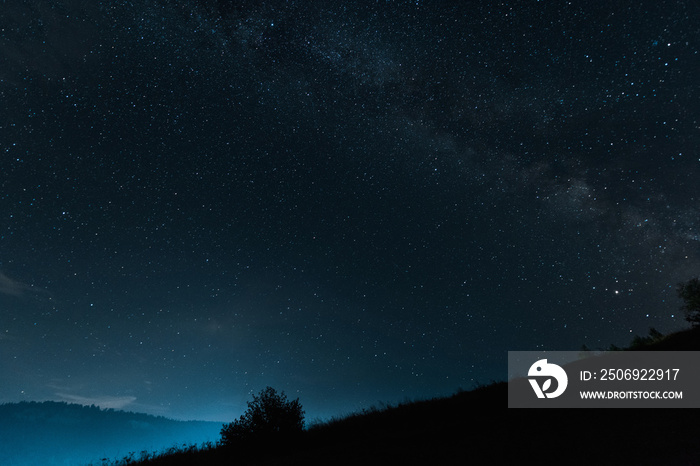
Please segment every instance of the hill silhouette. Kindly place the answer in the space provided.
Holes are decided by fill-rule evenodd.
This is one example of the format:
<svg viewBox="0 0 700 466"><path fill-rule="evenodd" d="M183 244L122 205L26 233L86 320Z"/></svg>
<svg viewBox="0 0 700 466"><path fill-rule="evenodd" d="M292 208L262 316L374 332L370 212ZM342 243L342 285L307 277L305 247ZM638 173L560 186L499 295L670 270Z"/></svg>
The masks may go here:
<svg viewBox="0 0 700 466"><path fill-rule="evenodd" d="M50 465L76 465L99 462L103 458L120 458L133 452L161 450L171 446L217 440L221 424L212 422L180 421L138 413L101 409L97 407L48 401L44 402L25 402L0 405L0 464L4 466Z"/></svg>
<svg viewBox="0 0 700 466"><path fill-rule="evenodd" d="M700 424L693 409L507 409L507 382L500 382L443 398L406 403L382 409L371 409L311 427L298 436L263 445L244 445L177 452L159 456L151 456L136 464L149 465L241 464L272 465L439 464L515 464L534 461L540 464L606 465L610 464L677 465L700 464ZM661 351L700 351L700 329L691 329L662 337L635 340L632 350Z"/></svg>
<svg viewBox="0 0 700 466"><path fill-rule="evenodd" d="M700 327L693 328L664 335L647 342L642 341L640 344L630 346L627 350L636 351L700 351Z"/></svg>

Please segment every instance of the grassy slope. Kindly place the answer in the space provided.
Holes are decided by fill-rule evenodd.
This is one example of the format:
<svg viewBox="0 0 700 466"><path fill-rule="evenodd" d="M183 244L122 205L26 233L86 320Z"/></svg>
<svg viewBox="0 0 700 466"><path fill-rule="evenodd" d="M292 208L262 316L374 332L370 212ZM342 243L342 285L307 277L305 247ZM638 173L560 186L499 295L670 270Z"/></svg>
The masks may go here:
<svg viewBox="0 0 700 466"><path fill-rule="evenodd" d="M507 408L507 383L497 383L471 391L459 393L450 397L411 403L379 411L364 412L309 429L300 436L285 443L249 446L247 450L219 448L208 451L176 454L142 463L167 465L198 464L333 465L370 464L520 464L527 461L543 464L624 464L677 465L700 464L700 424L697 411L690 409L588 409L520 410ZM669 335L655 342L635 349L640 350L700 350L700 330L688 330Z"/></svg>
<svg viewBox="0 0 700 466"><path fill-rule="evenodd" d="M656 351L700 351L700 327L677 332L667 335L652 343L635 348L633 350Z"/></svg>

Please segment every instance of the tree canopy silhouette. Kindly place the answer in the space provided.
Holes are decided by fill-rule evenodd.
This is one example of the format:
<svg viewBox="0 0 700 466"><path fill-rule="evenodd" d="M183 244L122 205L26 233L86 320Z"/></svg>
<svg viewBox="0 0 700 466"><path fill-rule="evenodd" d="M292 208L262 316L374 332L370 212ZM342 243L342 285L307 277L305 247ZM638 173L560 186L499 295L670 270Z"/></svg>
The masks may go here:
<svg viewBox="0 0 700 466"><path fill-rule="evenodd" d="M221 444L226 445L231 445L241 440L260 439L265 439L270 437L301 432L304 425L304 412L298 398L289 402L284 392L277 393L273 388L268 386L257 395L253 395L253 400L247 403L248 407L245 413L237 420L224 426L221 431Z"/></svg>
<svg viewBox="0 0 700 466"><path fill-rule="evenodd" d="M687 321L690 322L693 327L700 325L700 279L696 278L693 278L684 283L679 283L677 289L678 296L685 302L680 308L685 311Z"/></svg>

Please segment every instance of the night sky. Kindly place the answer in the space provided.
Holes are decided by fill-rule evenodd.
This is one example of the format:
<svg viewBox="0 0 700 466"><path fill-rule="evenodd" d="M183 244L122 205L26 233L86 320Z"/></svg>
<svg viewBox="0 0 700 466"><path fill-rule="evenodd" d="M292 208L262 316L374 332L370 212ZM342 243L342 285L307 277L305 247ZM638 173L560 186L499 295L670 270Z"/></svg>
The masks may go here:
<svg viewBox="0 0 700 466"><path fill-rule="evenodd" d="M696 0L588 1L274 1L179 0L88 1L2 0L0 10L0 402L55 399L187 419L230 421L242 413L251 395L270 385L301 401L309 420L352 412L374 404L445 395L507 377L507 350L574 350L624 345L653 327L664 333L687 327L674 287L700 273L700 5Z"/></svg>

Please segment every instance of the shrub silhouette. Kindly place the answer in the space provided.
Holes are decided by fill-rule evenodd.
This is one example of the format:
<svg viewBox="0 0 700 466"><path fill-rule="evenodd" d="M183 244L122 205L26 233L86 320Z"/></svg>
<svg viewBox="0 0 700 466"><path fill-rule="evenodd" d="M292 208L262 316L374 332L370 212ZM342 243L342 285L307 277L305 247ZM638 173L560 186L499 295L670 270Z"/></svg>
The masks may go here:
<svg viewBox="0 0 700 466"><path fill-rule="evenodd" d="M681 309L685 311L687 321L690 322L693 327L700 325L700 280L697 278L693 278L684 283L679 283L677 287L678 296L685 302Z"/></svg>
<svg viewBox="0 0 700 466"><path fill-rule="evenodd" d="M242 441L259 440L268 440L273 437L279 437L302 432L304 425L304 412L298 398L290 402L282 391L279 395L273 388L268 386L257 395L253 395L253 400L247 403L248 407L245 413L237 420L224 426L221 431L221 444L226 445L237 444Z"/></svg>
<svg viewBox="0 0 700 466"><path fill-rule="evenodd" d="M648 337L642 337L635 335L628 349L644 349L648 346L662 339L664 335L653 327L650 327Z"/></svg>

